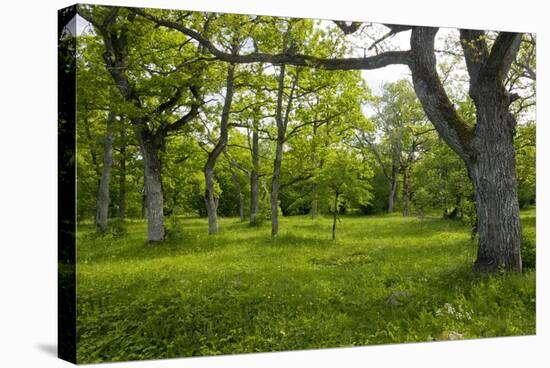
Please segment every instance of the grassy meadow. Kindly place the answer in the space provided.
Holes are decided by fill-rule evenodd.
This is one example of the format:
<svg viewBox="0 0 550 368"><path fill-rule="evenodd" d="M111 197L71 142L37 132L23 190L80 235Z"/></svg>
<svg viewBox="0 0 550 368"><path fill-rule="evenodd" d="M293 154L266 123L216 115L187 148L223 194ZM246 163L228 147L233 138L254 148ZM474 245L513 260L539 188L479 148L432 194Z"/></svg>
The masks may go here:
<svg viewBox="0 0 550 368"><path fill-rule="evenodd" d="M77 280L78 362L83 363L237 353L460 339L527 334L535 334L535 271L529 268L522 274L479 275L472 272L476 246L466 226L459 222L433 217L419 218L396 215L343 216L338 226L336 242L331 240L331 218L281 217L280 234L272 240L269 222L255 228L234 218L221 218L219 235L207 236L207 219L181 218L167 220L168 240L157 246L146 245L146 222L135 221L113 226L109 234L98 236L93 225L80 225L77 236ZM534 209L522 212L525 237L534 245L535 213Z"/></svg>

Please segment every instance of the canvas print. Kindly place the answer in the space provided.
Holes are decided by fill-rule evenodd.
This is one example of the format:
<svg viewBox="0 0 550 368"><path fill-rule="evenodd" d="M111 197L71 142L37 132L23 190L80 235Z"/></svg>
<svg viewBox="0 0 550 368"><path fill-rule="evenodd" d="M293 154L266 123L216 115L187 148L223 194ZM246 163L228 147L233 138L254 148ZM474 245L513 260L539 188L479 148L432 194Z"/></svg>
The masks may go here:
<svg viewBox="0 0 550 368"><path fill-rule="evenodd" d="M467 339L535 334L536 200L536 34L410 25L94 5L76 5L59 11L59 357L76 363L88 363Z"/></svg>

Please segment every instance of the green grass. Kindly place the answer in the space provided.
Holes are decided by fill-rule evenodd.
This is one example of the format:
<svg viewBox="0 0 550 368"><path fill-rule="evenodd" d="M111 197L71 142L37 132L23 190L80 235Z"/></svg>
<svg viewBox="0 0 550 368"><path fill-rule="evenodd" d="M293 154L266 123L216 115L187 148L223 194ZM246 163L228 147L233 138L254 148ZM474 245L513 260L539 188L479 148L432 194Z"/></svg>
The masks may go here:
<svg viewBox="0 0 550 368"><path fill-rule="evenodd" d="M78 235L77 298L78 328L78 359L80 363L316 348L527 334L535 334L535 271L528 270L522 274L479 275L470 272L475 256L475 243L470 240L467 228L458 222L433 218L406 218L395 216L344 217L338 225L337 241L330 241L331 220L327 218L291 217L281 219L279 237L270 238L270 226L251 227L234 219L221 219L221 234L208 237L206 219L182 218L171 224L170 238L162 245L148 246L145 241L146 225L143 221L126 223L126 234L96 236L92 225L79 226ZM535 210L522 213L525 232L534 238Z"/></svg>

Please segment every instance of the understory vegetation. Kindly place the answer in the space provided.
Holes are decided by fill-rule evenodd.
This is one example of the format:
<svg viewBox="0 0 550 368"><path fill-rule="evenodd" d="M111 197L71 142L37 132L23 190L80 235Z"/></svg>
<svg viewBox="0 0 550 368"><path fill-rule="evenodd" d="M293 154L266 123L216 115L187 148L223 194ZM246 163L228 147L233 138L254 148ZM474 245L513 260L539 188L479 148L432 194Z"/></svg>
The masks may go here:
<svg viewBox="0 0 550 368"><path fill-rule="evenodd" d="M82 363L236 353L475 338L535 333L535 272L527 266L522 274L511 273L481 274L471 272L477 244L470 237L468 228L459 222L429 215L422 219L397 215L344 216L341 221L341 236L333 242L330 235L332 219L328 217L291 216L281 218L282 230L277 237L271 239L269 224L253 227L234 218L220 218L220 233L214 236L206 235L207 220L198 218L177 218L169 222L176 230L168 231L168 238L162 246L146 247L145 221L133 221L118 225L109 234L97 235L94 225L81 225L78 237L78 339L87 343L79 344L78 361ZM534 244L535 210L522 211L525 242Z"/></svg>

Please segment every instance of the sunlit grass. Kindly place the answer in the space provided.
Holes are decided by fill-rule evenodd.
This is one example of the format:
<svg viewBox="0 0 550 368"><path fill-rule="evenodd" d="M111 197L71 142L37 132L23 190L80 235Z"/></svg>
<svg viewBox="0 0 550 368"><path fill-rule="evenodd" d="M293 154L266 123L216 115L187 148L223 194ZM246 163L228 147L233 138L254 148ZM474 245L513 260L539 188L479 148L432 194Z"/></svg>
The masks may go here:
<svg viewBox="0 0 550 368"><path fill-rule="evenodd" d="M418 219L393 216L344 217L338 225L337 241L330 240L331 222L330 218L286 217L281 219L280 234L274 239L270 237L270 226L251 227L232 218L221 219L219 235L207 236L207 220L192 218L170 221L169 239L161 245L146 246L146 224L142 222L125 223L126 235L96 237L91 225L81 226L78 232L78 360L82 363L106 361L314 348L526 334L535 334L535 272L528 270L522 274L476 275L470 271L475 255L475 242L470 239L468 229L459 222L433 218ZM531 210L522 214L525 234L534 238L535 212Z"/></svg>

